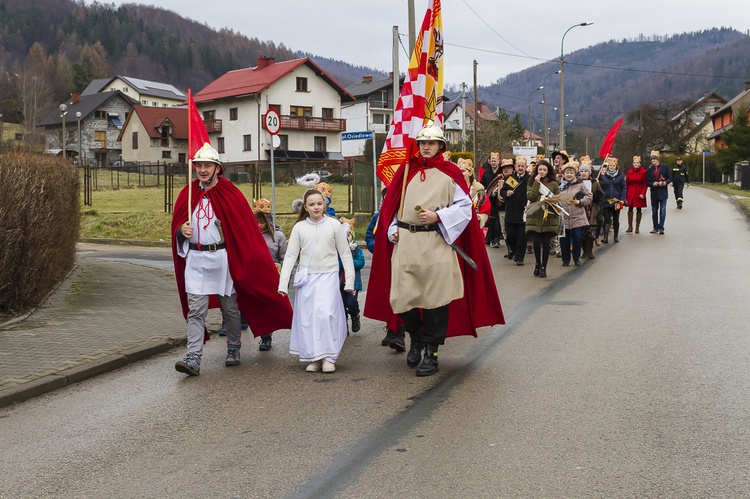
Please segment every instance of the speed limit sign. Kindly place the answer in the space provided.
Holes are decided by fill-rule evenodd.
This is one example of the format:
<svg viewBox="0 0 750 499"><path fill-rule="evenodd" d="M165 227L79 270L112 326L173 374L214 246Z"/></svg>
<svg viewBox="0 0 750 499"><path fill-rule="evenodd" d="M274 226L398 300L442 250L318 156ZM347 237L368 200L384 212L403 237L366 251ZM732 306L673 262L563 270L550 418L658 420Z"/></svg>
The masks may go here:
<svg viewBox="0 0 750 499"><path fill-rule="evenodd" d="M264 117L264 122L266 130L272 135L278 134L281 128L280 117L277 111L273 109L269 109Z"/></svg>

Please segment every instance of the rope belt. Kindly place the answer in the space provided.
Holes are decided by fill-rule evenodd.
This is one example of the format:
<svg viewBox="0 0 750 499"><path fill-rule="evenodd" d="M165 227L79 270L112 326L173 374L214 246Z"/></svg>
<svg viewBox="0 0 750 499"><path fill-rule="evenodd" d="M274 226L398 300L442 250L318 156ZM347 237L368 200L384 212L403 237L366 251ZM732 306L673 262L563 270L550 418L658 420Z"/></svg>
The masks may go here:
<svg viewBox="0 0 750 499"><path fill-rule="evenodd" d="M201 251L209 251L214 252L218 250L226 248L226 242L219 242L221 243L199 244L189 243L190 249Z"/></svg>
<svg viewBox="0 0 750 499"><path fill-rule="evenodd" d="M438 224L436 223L425 225L412 224L400 221L397 221L397 226L408 230L413 233L418 232L438 231L439 229Z"/></svg>

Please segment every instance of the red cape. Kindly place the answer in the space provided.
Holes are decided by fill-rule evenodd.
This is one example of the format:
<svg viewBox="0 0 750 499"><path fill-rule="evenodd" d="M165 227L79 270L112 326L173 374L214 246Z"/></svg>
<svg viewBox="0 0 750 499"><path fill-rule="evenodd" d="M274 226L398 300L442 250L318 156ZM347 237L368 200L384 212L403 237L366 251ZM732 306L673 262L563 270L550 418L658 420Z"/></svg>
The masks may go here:
<svg viewBox="0 0 750 499"><path fill-rule="evenodd" d="M473 271L463 259L458 258L463 278L464 288L464 296L449 303L449 320L447 336L471 335L477 337L476 328L506 323L503 314L482 233L477 217L472 217L467 227L455 242L477 263L478 269ZM391 262L394 245L387 240L388 227L399 209L405 167L400 167L396 172L383 202L375 235L376 239L371 271L364 311L364 315L370 318L387 322L393 315L389 300L391 283ZM426 159L419 157L411 160L409 181L416 174L419 167L435 167L450 177L468 194L468 188L461 172L457 166L439 157Z"/></svg>
<svg viewBox="0 0 750 499"><path fill-rule="evenodd" d="M227 179L219 176L217 184L207 191L201 191L197 178L192 184L193 191L191 212L192 214L203 193L210 201L217 218L221 220L226 246L230 274L234 282L239 310L243 312L254 337L269 334L277 330L291 328L292 318L292 309L287 297L283 297L277 293L279 274L247 200L239 189ZM185 272L186 260L177 254L177 234L181 225L187 220L188 189L186 185L175 200L171 227L173 259L178 290L184 317L188 312L187 295L185 289ZM218 298L211 296L210 308L219 308Z"/></svg>

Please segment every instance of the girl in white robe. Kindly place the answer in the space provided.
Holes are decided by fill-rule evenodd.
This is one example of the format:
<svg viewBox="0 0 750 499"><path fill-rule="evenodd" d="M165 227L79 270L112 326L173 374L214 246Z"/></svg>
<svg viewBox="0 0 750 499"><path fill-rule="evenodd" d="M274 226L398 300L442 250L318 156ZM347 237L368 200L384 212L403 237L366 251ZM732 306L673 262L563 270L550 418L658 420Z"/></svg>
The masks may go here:
<svg viewBox="0 0 750 499"><path fill-rule="evenodd" d="M307 275L304 283L295 284L294 311L290 342L290 354L298 356L301 362L308 362L307 372L321 371L328 373L335 371L335 365L347 335L346 316L339 288L338 258L343 262L345 273L345 292L354 292L354 267L347 239L348 228L335 219L325 215L326 203L321 192L311 188L305 193L299 217L291 233L281 271L278 292L284 296L288 294L288 286L294 265L299 261L298 276Z"/></svg>

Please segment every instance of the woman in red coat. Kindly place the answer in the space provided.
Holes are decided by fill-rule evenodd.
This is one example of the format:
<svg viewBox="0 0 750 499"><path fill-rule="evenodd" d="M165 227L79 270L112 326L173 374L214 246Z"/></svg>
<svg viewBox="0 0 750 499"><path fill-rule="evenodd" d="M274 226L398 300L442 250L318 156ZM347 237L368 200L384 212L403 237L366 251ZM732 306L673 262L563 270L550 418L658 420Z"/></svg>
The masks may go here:
<svg viewBox="0 0 750 499"><path fill-rule="evenodd" d="M641 156L633 156L633 167L627 172L626 179L626 200L628 208L628 225L626 233L633 233L633 209L636 208L636 217L635 234L639 233L639 228L642 217L642 208L647 207L646 196L647 187L646 180L646 169L641 166Z"/></svg>

